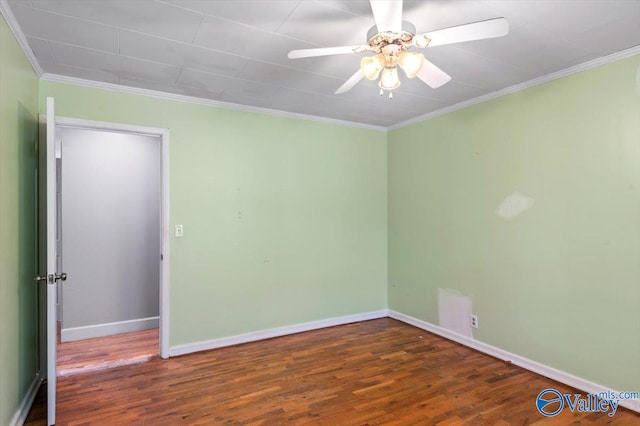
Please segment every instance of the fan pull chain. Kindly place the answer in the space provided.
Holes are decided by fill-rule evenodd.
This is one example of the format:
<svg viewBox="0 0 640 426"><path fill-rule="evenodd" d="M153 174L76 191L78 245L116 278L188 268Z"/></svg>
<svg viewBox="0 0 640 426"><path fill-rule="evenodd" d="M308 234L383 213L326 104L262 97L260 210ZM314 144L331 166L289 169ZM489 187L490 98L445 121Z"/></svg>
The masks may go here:
<svg viewBox="0 0 640 426"><path fill-rule="evenodd" d="M388 98L391 100L393 99L393 92L390 91L389 94ZM382 89L381 88L379 93L381 97L382 96L384 95L384 90Z"/></svg>

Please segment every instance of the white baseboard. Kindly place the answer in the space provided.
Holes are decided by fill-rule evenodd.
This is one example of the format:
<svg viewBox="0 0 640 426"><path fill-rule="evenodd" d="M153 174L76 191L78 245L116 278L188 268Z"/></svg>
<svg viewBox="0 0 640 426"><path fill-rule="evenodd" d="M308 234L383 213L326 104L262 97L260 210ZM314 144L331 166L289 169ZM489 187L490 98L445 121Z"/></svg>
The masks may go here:
<svg viewBox="0 0 640 426"><path fill-rule="evenodd" d="M381 310L321 320L253 332L238 335L170 347L169 352L170 356L177 356L202 351L272 338L287 335L334 326L375 319L387 317L388 313L386 309Z"/></svg>
<svg viewBox="0 0 640 426"><path fill-rule="evenodd" d="M39 373L36 373L35 377L22 400L19 405L18 409L11 420L9 424L11 426L22 426L24 423L33 404L35 398L42 382L42 379Z"/></svg>
<svg viewBox="0 0 640 426"><path fill-rule="evenodd" d="M159 317L145 318L101 324L63 329L61 331L61 342L67 342L91 338L108 336L118 334L145 330L159 327Z"/></svg>
<svg viewBox="0 0 640 426"><path fill-rule="evenodd" d="M446 338L492 356L499 359L510 362L525 369L591 394L595 394L613 389L598 384L537 362L465 336L459 334L435 325L401 313L393 310L388 310L388 316L408 324ZM640 400L622 400L619 405L640 413ZM629 389L629 391L638 391L635 389Z"/></svg>

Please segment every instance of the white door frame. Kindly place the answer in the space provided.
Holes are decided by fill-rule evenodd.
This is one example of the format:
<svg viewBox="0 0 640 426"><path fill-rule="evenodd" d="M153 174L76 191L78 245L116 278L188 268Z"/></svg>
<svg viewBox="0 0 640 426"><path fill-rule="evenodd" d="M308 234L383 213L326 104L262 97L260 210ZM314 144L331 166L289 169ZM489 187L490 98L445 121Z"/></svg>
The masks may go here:
<svg viewBox="0 0 640 426"><path fill-rule="evenodd" d="M161 141L161 251L162 259L160 263L159 332L160 356L164 359L169 358L169 300L170 294L169 290L170 254L169 201L169 129L89 120L56 116L56 127L72 127L90 130L97 130L121 132L155 136L159 136Z"/></svg>

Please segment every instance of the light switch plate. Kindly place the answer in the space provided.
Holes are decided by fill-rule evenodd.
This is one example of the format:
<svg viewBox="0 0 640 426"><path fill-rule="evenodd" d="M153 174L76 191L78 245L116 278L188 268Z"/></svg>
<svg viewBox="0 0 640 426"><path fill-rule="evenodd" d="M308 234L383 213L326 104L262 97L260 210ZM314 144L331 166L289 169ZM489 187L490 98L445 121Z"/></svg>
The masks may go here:
<svg viewBox="0 0 640 426"><path fill-rule="evenodd" d="M175 225L175 236L178 237L182 237L183 235L183 225L179 224L180 225Z"/></svg>

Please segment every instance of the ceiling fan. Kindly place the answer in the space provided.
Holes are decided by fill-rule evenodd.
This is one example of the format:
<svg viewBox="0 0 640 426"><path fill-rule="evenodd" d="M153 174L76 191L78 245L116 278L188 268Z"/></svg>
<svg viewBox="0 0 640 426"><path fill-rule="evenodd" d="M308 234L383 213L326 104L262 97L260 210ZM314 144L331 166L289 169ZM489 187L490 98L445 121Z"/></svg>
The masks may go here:
<svg viewBox="0 0 640 426"><path fill-rule="evenodd" d="M354 53L374 52L376 55L364 57L361 61L360 67L334 94L340 94L348 91L364 78L371 80L379 79L380 95L386 90L392 99L392 91L401 85L398 73L398 66L403 69L408 78L417 77L432 88L437 88L452 80L450 76L425 58L423 54L411 51L412 47L423 48L476 40L505 36L509 31L508 21L503 18L498 18L456 26L424 33L417 34L414 24L402 20L402 0L369 0L376 24L367 32L367 45L347 46L293 50L287 56L292 59Z"/></svg>

